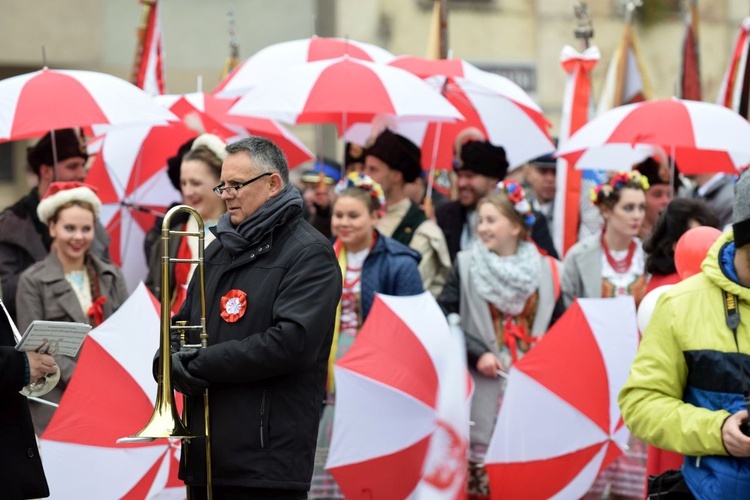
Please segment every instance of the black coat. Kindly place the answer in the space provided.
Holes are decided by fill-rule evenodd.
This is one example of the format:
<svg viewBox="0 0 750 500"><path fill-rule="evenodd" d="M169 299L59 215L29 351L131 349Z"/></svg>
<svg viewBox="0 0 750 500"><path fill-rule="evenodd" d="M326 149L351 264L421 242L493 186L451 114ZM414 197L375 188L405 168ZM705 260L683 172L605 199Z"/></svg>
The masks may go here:
<svg viewBox="0 0 750 500"><path fill-rule="evenodd" d="M455 261L456 254L461 250L463 250L460 246L463 226L467 218L467 210L457 201L453 201L441 205L436 209L435 214L438 225L442 230L445 236L451 260ZM536 245L548 255L558 258L547 223L546 218L542 213L534 211L536 222L532 228L530 236Z"/></svg>
<svg viewBox="0 0 750 500"><path fill-rule="evenodd" d="M27 399L18 392L24 386L25 369L23 355L14 349L15 343L4 313L0 312L0 485L2 498L13 499L39 498L49 496L49 491L35 439L31 417L28 406Z"/></svg>
<svg viewBox="0 0 750 500"><path fill-rule="evenodd" d="M212 439L213 484L239 487L308 490L312 474L320 411L323 398L337 305L341 297L342 277L331 244L297 213L265 236L257 246L234 258L218 239L209 246L205 258L208 346L188 365L189 372L210 382L210 412ZM204 485L205 442L197 438L187 446L188 464L181 464L180 475L189 485ZM232 289L247 293L247 311L233 324L221 318L221 300ZM183 309L174 319L191 318L191 324L199 324L199 295L194 274ZM188 405L188 417L191 429L203 428L203 398L190 398Z"/></svg>

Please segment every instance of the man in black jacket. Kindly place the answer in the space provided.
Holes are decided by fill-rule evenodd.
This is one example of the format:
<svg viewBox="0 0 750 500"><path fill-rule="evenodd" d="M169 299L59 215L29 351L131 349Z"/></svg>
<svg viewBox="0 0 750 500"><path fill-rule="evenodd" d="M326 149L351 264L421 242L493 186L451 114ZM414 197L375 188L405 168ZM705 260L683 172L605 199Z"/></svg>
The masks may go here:
<svg viewBox="0 0 750 500"><path fill-rule="evenodd" d="M58 369L53 357L49 355L32 352L20 352L15 350L15 341L9 324L4 313L0 310L0 444L0 482L3 492L1 497L9 499L43 498L49 496L49 491L38 450L27 399L18 392L30 382Z"/></svg>
<svg viewBox="0 0 750 500"><path fill-rule="evenodd" d="M250 137L228 145L219 185L215 189L228 208L214 229L217 239L206 249L205 266L208 348L172 354L175 388L190 396L199 396L207 386L210 396L213 498L305 498L310 485L321 405L323 398L337 306L341 296L342 278L331 244L302 218L302 197L289 182L287 160L275 144L260 137ZM179 475L189 485L193 499L206 497L205 440L193 439L185 447ZM200 324L200 297L196 272L182 309L175 319ZM190 397L187 406L188 421L195 432L204 427L203 397Z"/></svg>

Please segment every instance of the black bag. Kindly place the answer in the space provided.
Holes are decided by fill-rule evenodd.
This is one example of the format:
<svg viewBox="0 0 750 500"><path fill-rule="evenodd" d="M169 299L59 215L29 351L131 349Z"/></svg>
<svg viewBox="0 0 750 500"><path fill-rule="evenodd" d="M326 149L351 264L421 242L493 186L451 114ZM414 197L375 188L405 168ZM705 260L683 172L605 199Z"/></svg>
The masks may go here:
<svg viewBox="0 0 750 500"><path fill-rule="evenodd" d="M647 498L655 500L665 499L674 500L689 500L695 498L684 479L681 470L669 470L660 475L648 477L648 489Z"/></svg>

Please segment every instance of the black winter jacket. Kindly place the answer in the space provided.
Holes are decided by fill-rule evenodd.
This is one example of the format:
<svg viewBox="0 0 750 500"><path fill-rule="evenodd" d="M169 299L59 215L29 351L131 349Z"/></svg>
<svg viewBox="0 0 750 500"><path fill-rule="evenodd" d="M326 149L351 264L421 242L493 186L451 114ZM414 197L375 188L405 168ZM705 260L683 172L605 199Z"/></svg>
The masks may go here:
<svg viewBox="0 0 750 500"><path fill-rule="evenodd" d="M331 244L297 213L263 237L259 245L234 258L218 239L207 248L205 262L208 345L187 367L191 373L210 382L210 416L212 439L213 484L239 487L308 490L312 473L320 411L323 398L337 305L342 293L342 277ZM189 485L204 485L205 442L194 438L187 447L188 464L181 463L180 476ZM229 323L221 317L221 300L231 289L247 293L247 309L236 322ZM195 273L182 309L174 320L190 318L191 324L199 324L199 297ZM191 429L203 429L203 398L189 398L187 410Z"/></svg>
<svg viewBox="0 0 750 500"><path fill-rule="evenodd" d="M0 496L12 500L30 498L38 498L50 496L37 446L27 399L18 392L23 387L25 374L23 355L14 349L15 343L5 314L0 311L0 481L3 492Z"/></svg>

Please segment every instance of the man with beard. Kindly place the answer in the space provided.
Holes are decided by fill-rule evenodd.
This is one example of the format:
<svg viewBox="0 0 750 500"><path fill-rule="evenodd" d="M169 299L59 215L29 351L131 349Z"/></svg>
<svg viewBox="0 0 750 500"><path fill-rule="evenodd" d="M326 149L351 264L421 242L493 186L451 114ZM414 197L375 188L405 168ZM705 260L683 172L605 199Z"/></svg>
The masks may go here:
<svg viewBox="0 0 750 500"><path fill-rule="evenodd" d="M455 259L456 254L461 250L468 249L474 240L477 220L475 206L480 199L492 193L498 182L504 179L509 166L504 148L482 140L470 140L459 147L454 166L457 175L458 199L440 206L436 210L437 223L443 231L447 242L451 260ZM545 217L536 211L536 222L531 231L531 237L540 249L553 257L557 257Z"/></svg>

